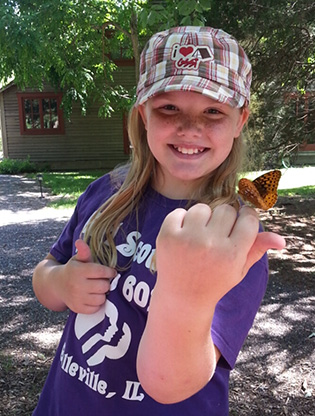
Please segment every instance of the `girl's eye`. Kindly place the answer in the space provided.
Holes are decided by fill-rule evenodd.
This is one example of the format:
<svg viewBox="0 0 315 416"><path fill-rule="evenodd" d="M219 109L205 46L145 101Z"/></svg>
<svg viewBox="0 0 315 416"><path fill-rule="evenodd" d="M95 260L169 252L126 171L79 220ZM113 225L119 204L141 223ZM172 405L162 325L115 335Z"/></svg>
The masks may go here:
<svg viewBox="0 0 315 416"><path fill-rule="evenodd" d="M210 108L206 110L206 114L217 115L221 114L219 110L214 108Z"/></svg>
<svg viewBox="0 0 315 416"><path fill-rule="evenodd" d="M170 111L176 111L177 109L177 107L171 104L167 104L163 106L162 109Z"/></svg>

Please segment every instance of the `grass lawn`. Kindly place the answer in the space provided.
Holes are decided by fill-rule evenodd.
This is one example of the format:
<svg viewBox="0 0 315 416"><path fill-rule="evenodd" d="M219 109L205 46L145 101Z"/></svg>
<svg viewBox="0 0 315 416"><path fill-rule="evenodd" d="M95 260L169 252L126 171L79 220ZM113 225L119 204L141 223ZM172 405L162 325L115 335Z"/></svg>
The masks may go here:
<svg viewBox="0 0 315 416"><path fill-rule="evenodd" d="M78 198L84 191L90 183L105 174L105 171L97 170L99 171L61 172L49 172L43 173L43 186L50 189L53 195L60 196L60 199L50 204L51 207L58 208L70 208L74 207Z"/></svg>
<svg viewBox="0 0 315 416"><path fill-rule="evenodd" d="M50 189L53 194L61 197L50 205L53 207L70 208L74 207L78 198L91 182L103 175L105 171L100 171L60 172L49 172L43 173L43 186ZM291 196L298 195L306 197L315 196L315 167L306 167L300 168L281 169L282 175L279 185L279 195L284 196ZM252 180L266 171L244 173L241 177L246 177Z"/></svg>

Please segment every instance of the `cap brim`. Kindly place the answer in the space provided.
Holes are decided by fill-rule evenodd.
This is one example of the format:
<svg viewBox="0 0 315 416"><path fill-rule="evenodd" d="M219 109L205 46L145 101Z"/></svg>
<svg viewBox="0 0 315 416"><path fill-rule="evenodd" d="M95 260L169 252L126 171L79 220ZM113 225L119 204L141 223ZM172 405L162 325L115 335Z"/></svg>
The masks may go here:
<svg viewBox="0 0 315 416"><path fill-rule="evenodd" d="M136 102L136 106L142 104L150 98L163 92L178 91L190 91L200 93L222 103L225 103L233 107L240 108L247 102L246 97L245 97L236 91L214 81L196 76L186 75L178 75L160 80L151 85L138 89L138 93Z"/></svg>

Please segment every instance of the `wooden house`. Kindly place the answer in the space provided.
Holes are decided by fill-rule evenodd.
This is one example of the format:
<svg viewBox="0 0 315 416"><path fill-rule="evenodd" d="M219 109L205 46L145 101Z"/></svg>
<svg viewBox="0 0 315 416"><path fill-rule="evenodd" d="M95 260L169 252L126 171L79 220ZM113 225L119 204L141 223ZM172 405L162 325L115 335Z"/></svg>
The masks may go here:
<svg viewBox="0 0 315 416"><path fill-rule="evenodd" d="M312 140L304 143L299 146L296 155L292 157L292 163L298 165L315 165L315 90L311 90L306 92L302 97L299 93L288 93L285 100L290 100L294 105L294 109L296 117L305 125L305 129L313 132Z"/></svg>
<svg viewBox="0 0 315 416"><path fill-rule="evenodd" d="M47 87L41 92L28 89L21 92L13 82L12 82L0 90L0 116L4 158L24 160L28 158L39 165L46 165L55 170L62 170L95 169L99 168L110 169L128 158L129 146L126 128L126 115L114 113L111 118L99 118L98 113L98 105L96 104L87 109L87 115L82 115L79 105L74 102L73 111L69 120L65 119L60 106L62 95L57 93L51 88ZM120 66L115 73L115 82L128 88L135 85L135 72L133 60L126 65Z"/></svg>
<svg viewBox="0 0 315 416"><path fill-rule="evenodd" d="M0 90L0 126L2 135L3 153L4 158L24 160L28 158L33 162L47 166L54 170L103 169L111 169L118 164L128 159L129 145L126 127L126 114L114 114L109 118L98 118L98 105L96 104L87 109L87 115L83 116L78 105L74 103L73 110L70 120L65 119L60 108L61 94L55 93L53 89L48 87L42 92L31 90L19 91L15 84L12 82ZM135 85L135 69L133 60L121 60L115 73L115 82L128 88ZM293 165L315 165L315 136L313 142L301 145L293 159ZM286 99L292 100L296 107L296 114L299 118L313 106L315 93L305 94L301 107L301 100L293 93L288 93ZM314 118L314 110L308 117ZM310 120L304 117L305 122Z"/></svg>

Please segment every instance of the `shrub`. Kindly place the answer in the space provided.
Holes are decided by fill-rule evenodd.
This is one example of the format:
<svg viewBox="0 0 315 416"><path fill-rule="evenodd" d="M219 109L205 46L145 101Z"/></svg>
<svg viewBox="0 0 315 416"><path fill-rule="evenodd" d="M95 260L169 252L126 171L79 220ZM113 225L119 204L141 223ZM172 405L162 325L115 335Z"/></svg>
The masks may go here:
<svg viewBox="0 0 315 416"><path fill-rule="evenodd" d="M28 157L26 160L22 160L5 158L0 161L0 174L13 174L28 173L37 172L38 168L35 163L31 162Z"/></svg>

